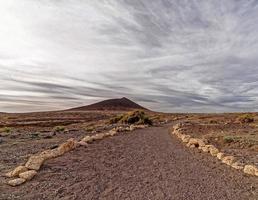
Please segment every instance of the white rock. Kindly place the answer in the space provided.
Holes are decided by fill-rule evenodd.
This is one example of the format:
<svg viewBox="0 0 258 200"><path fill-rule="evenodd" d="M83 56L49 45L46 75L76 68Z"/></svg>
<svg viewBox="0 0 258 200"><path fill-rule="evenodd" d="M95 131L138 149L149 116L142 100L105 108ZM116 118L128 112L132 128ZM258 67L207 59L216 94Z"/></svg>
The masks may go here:
<svg viewBox="0 0 258 200"><path fill-rule="evenodd" d="M13 187L18 186L24 183L25 181L26 183L26 179L20 178L16 178L18 179L11 180L7 182L8 185L13 186Z"/></svg>
<svg viewBox="0 0 258 200"><path fill-rule="evenodd" d="M30 170L19 174L19 177L24 179L27 180L27 181L32 179L37 173L38 172L34 170Z"/></svg>
<svg viewBox="0 0 258 200"><path fill-rule="evenodd" d="M17 167L12 171L6 174L5 175L5 176L10 178L13 177L17 176L21 173L29 170L24 166L19 166Z"/></svg>
<svg viewBox="0 0 258 200"><path fill-rule="evenodd" d="M257 176L258 170L258 168L256 166L252 165L245 165L244 168L244 173Z"/></svg>

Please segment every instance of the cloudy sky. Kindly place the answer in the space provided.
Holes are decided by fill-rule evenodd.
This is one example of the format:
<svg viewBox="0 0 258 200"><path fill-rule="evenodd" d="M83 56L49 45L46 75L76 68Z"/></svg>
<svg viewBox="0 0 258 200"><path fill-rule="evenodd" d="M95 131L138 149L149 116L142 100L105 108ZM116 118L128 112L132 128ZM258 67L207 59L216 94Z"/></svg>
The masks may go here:
<svg viewBox="0 0 258 200"><path fill-rule="evenodd" d="M106 99L126 96L151 109L170 112L221 112L244 111L258 111L258 0L252 0L78 0L0 0L0 112L20 112L63 109L87 104Z"/></svg>

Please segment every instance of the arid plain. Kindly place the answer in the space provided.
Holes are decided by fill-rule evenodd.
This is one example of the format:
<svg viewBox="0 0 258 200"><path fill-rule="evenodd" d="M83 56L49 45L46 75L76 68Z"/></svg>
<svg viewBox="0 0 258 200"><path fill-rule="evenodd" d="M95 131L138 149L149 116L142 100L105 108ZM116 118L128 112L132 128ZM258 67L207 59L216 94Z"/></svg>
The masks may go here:
<svg viewBox="0 0 258 200"><path fill-rule="evenodd" d="M84 107L65 111L16 114L0 113L0 169L1 173L0 182L0 199L254 199L258 198L258 182L255 169L252 174L244 173L245 165L258 166L258 113L204 114L171 114L151 112L140 106L141 110L137 109L137 105L124 99L117 101L106 102L89 107ZM56 156L43 162L33 178L16 187L8 185L8 181L16 178L6 178L6 174L19 166L27 166L28 159L45 151L58 149L61 144L72 138L78 145L61 156ZM223 155L233 156L238 167L233 167L220 161L216 156L223 151ZM215 156L210 155L211 151L198 143L191 143L187 138L197 138L207 145L215 147L218 151ZM180 134L187 135L186 140L182 142L178 134L173 134L174 130L179 130ZM84 138L97 135L101 137L82 142ZM104 135L113 131L117 133L109 134L107 139Z"/></svg>

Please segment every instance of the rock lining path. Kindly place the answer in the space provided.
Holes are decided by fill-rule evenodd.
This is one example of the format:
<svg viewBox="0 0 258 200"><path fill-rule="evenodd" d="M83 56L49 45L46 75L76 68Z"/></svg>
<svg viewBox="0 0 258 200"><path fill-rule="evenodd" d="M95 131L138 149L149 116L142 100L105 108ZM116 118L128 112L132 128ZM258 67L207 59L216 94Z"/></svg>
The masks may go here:
<svg viewBox="0 0 258 200"><path fill-rule="evenodd" d="M40 199L96 199L115 200L130 199L137 200L146 199L156 200L160 199L177 200L227 200L253 200L258 199L258 181L257 177L248 176L223 164L212 157L203 153L196 149L190 149L185 146L173 136L169 134L168 127L153 127L150 128L138 130L102 140L88 145L88 147L80 147L69 153L61 157L48 161L42 168L37 176L31 181L25 184L15 188L5 185L0 185L0 199L31 199L35 200Z"/></svg>

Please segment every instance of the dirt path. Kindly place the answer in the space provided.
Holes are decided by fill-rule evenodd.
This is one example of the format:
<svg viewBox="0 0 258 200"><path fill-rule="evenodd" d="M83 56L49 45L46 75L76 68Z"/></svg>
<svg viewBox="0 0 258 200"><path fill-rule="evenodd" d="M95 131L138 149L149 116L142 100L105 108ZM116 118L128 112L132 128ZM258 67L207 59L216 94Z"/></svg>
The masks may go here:
<svg viewBox="0 0 258 200"><path fill-rule="evenodd" d="M151 128L140 130L110 138L91 144L87 147L81 147L71 152L64 156L50 161L46 163L38 175L31 181L17 188L11 188L7 186L0 186L0 199L88 199L108 199L112 200L117 199L143 199L196 200L207 199L221 200L219 199L249 200L258 198L258 185L257 178L253 177L247 176L222 164L210 156L185 147L175 138L169 135L167 126L162 128Z"/></svg>

